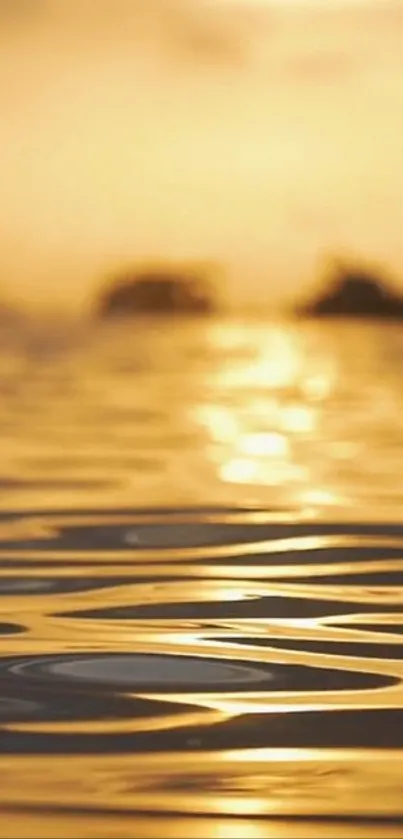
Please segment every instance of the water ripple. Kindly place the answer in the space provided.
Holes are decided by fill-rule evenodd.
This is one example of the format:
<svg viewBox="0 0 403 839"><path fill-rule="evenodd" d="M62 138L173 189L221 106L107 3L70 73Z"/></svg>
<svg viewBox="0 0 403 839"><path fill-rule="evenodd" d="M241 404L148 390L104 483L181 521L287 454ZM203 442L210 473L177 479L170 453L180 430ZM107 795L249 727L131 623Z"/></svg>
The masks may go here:
<svg viewBox="0 0 403 839"><path fill-rule="evenodd" d="M5 809L17 804L13 787L18 772L21 808L105 811L237 815L362 815L403 817L401 784L397 779L403 767L403 671L402 667L403 527L273 521L271 511L216 510L55 512L0 517L0 590L2 650L0 660L0 769L7 767L7 779L0 792L0 805ZM127 759L137 755L142 772L128 768ZM368 777L368 759L380 774Z"/></svg>

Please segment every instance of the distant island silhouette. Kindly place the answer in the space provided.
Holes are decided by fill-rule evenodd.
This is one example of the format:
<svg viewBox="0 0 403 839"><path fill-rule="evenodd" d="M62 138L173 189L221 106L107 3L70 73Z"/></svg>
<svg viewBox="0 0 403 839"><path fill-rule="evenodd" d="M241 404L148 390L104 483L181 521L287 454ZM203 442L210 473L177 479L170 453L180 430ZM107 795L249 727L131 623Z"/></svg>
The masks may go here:
<svg viewBox="0 0 403 839"><path fill-rule="evenodd" d="M393 319L398 320L403 320L403 297L395 292L384 279L375 272L369 270L348 266L342 263L336 263L328 288L323 293L316 296L301 305L297 306L296 312L299 316L321 318Z"/></svg>
<svg viewBox="0 0 403 839"><path fill-rule="evenodd" d="M96 307L98 316L102 319L127 318L138 316L206 316L217 312L218 306L210 284L193 270L184 271L165 269L150 269L129 271L113 280L101 294Z"/></svg>

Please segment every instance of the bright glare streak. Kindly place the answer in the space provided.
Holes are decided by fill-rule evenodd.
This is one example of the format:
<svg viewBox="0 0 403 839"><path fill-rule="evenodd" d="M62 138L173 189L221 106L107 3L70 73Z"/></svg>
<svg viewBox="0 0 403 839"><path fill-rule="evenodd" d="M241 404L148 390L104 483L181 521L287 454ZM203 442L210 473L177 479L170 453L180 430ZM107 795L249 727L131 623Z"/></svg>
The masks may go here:
<svg viewBox="0 0 403 839"><path fill-rule="evenodd" d="M244 454L252 456L275 457L286 457L288 453L289 449L287 441L284 436L277 433L257 433L253 434L245 435L240 442L240 451Z"/></svg>

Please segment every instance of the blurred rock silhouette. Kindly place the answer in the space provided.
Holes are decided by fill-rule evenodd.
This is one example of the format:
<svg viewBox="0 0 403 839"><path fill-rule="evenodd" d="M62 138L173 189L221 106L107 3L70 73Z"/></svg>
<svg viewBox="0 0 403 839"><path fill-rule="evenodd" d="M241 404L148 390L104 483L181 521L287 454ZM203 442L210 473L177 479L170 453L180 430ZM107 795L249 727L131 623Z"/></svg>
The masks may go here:
<svg viewBox="0 0 403 839"><path fill-rule="evenodd" d="M116 318L125 318L144 315L173 316L200 316L213 314L219 307L209 283L195 271L181 272L168 269L129 272L113 280L100 296L96 308L98 316L103 319Z"/></svg>
<svg viewBox="0 0 403 839"><path fill-rule="evenodd" d="M373 319L403 319L403 297L393 291L381 276L374 272L364 269L349 267L341 263L337 263L334 267L328 288L321 294L297 307L297 314L301 316L316 317L343 317Z"/></svg>

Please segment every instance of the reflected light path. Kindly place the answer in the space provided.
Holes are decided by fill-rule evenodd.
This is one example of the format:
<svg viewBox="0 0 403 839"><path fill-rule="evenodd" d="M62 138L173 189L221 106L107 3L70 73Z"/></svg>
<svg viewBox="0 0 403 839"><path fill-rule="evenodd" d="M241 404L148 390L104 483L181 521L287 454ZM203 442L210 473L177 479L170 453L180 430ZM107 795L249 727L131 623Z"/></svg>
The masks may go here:
<svg viewBox="0 0 403 839"><path fill-rule="evenodd" d="M302 333L289 324L281 325L255 326L253 346L248 345L244 326L212 327L207 339L213 349L223 352L223 360L219 370L210 374L204 388L211 394L209 402L204 402L192 411L194 419L206 432L210 440L210 457L216 465L218 477L225 483L248 487L251 501L255 499L254 486L287 489L291 500L309 511L316 506L329 507L340 504L340 494L328 485L312 465L312 458L304 459L305 451L311 452L315 442L320 438L326 401L331 400L333 390L337 385L335 364L325 355L315 359L317 370L312 364L312 349Z"/></svg>

